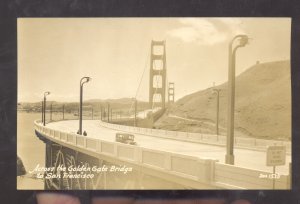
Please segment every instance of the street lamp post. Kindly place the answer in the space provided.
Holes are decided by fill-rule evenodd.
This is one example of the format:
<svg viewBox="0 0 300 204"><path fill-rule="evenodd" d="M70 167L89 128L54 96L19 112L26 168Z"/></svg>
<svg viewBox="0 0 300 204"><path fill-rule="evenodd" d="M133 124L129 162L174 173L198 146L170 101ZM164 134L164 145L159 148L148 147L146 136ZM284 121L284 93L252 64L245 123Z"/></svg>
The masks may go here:
<svg viewBox="0 0 300 204"><path fill-rule="evenodd" d="M109 119L110 108L110 104L108 102L107 104L107 122L109 123L110 120Z"/></svg>
<svg viewBox="0 0 300 204"><path fill-rule="evenodd" d="M81 135L82 135L82 108L83 92L83 85L91 80L91 78L89 77L82 77L80 81L80 100L79 115L79 127L78 134Z"/></svg>
<svg viewBox="0 0 300 204"><path fill-rule="evenodd" d="M50 121L52 121L52 104L51 102L50 109Z"/></svg>
<svg viewBox="0 0 300 204"><path fill-rule="evenodd" d="M78 107L77 112L77 117L79 120L80 114L80 107Z"/></svg>
<svg viewBox="0 0 300 204"><path fill-rule="evenodd" d="M134 125L136 128L137 124L137 99L134 99L135 112L134 117Z"/></svg>
<svg viewBox="0 0 300 204"><path fill-rule="evenodd" d="M65 109L65 105L63 103L62 109L63 119L64 121L64 115Z"/></svg>
<svg viewBox="0 0 300 204"><path fill-rule="evenodd" d="M102 106L100 106L101 112L101 121L103 121L103 110Z"/></svg>
<svg viewBox="0 0 300 204"><path fill-rule="evenodd" d="M236 52L238 48L243 47L247 44L249 39L247 35L236 35L231 41L229 45L229 56L228 63L229 61L228 82L228 105L227 126L227 142L226 147L227 149L225 159L225 163L228 164L234 165L234 156L233 152L234 140L234 117L235 95L235 60ZM240 40L239 41L239 43L233 50L232 48L233 44L236 39Z"/></svg>
<svg viewBox="0 0 300 204"><path fill-rule="evenodd" d="M44 120L44 104L43 106L44 102L45 101L42 101L42 105L41 109L42 115L42 124Z"/></svg>
<svg viewBox="0 0 300 204"><path fill-rule="evenodd" d="M46 119L46 116L45 118L46 112L46 96L50 94L50 92L48 91L46 92L44 92L44 100L43 107L44 105L43 112L44 110L43 119L43 126L45 126L46 122L45 123Z"/></svg>
<svg viewBox="0 0 300 204"><path fill-rule="evenodd" d="M216 108L216 132L217 138L218 140L219 130L219 97L221 89L213 89L214 92L217 93L217 97Z"/></svg>

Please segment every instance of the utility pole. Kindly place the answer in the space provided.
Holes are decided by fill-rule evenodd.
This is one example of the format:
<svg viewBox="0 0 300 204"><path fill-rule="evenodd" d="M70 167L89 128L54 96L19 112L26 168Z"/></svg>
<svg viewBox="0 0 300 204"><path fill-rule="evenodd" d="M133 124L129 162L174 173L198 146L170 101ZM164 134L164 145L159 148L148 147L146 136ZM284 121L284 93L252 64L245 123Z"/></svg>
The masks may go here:
<svg viewBox="0 0 300 204"><path fill-rule="evenodd" d="M52 121L52 104L51 102L50 109L50 121Z"/></svg>
<svg viewBox="0 0 300 204"><path fill-rule="evenodd" d="M135 98L135 111L134 124L135 128L137 125L137 101Z"/></svg>
<svg viewBox="0 0 300 204"><path fill-rule="evenodd" d="M63 104L62 111L63 117L63 121L64 119L64 113L65 105Z"/></svg>
<svg viewBox="0 0 300 204"><path fill-rule="evenodd" d="M110 112L110 119L112 122L113 118L113 112L111 107Z"/></svg>
<svg viewBox="0 0 300 204"><path fill-rule="evenodd" d="M216 124L216 135L219 135L219 90L217 93L217 103L216 107L217 105L217 109Z"/></svg>

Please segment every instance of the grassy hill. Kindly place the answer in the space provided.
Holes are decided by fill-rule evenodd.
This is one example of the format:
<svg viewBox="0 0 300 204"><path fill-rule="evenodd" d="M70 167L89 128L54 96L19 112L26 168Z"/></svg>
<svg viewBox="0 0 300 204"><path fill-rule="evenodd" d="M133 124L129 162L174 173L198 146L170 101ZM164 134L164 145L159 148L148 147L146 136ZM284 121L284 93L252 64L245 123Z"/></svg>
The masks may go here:
<svg viewBox="0 0 300 204"><path fill-rule="evenodd" d="M247 136L261 138L275 138L290 139L291 135L291 91L290 68L290 61L277 61L279 62L260 63L251 67L236 77L235 129L236 134L242 136ZM199 132L215 133L216 109L216 95L211 88L204 90L186 96L177 101L169 111L169 117L165 115L156 124L156 128L162 128L180 130L184 131ZM227 105L227 82L213 88L221 89L220 94L220 113L219 117L220 129L221 134L226 135ZM188 121L172 117L172 115L192 119Z"/></svg>

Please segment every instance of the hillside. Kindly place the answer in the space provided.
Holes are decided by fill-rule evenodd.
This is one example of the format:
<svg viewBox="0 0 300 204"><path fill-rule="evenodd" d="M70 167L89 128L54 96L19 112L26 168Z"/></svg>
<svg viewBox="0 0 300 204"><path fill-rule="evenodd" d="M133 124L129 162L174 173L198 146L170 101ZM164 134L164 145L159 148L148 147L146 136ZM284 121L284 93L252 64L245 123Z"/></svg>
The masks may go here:
<svg viewBox="0 0 300 204"><path fill-rule="evenodd" d="M261 138L275 138L290 139L291 135L291 91L290 68L290 61L273 62L257 64L251 67L236 77L235 129L236 134L242 136L247 136ZM204 132L215 133L216 109L216 94L213 93L212 87L186 96L177 101L169 111L169 118L165 116L156 123L156 128L164 128L195 132ZM219 114L220 133L226 136L227 102L227 82L214 88L221 89L220 96L220 116ZM189 121L186 120L176 121L176 118L170 116L176 116L193 119Z"/></svg>

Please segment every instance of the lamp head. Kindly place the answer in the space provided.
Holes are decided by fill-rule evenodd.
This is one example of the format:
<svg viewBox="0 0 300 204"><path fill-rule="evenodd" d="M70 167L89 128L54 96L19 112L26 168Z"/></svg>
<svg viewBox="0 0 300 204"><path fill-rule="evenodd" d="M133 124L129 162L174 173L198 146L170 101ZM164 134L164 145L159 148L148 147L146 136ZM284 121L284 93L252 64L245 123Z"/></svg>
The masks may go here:
<svg viewBox="0 0 300 204"><path fill-rule="evenodd" d="M80 84L83 85L83 84L88 82L91 81L92 78L90 77L82 77L80 81Z"/></svg>
<svg viewBox="0 0 300 204"><path fill-rule="evenodd" d="M248 44L249 39L247 35L241 35L239 40L240 46L244 47L247 43Z"/></svg>
<svg viewBox="0 0 300 204"><path fill-rule="evenodd" d="M50 95L50 92L48 91L46 92L44 92L44 96L49 95Z"/></svg>
<svg viewBox="0 0 300 204"><path fill-rule="evenodd" d="M90 77L86 77L86 82L88 82L92 80L92 78Z"/></svg>
<svg viewBox="0 0 300 204"><path fill-rule="evenodd" d="M92 78L90 77L84 77L80 80L86 80L81 82L86 83L92 80Z"/></svg>
<svg viewBox="0 0 300 204"><path fill-rule="evenodd" d="M221 90L222 89L213 88L212 91L213 95L215 93L219 93Z"/></svg>

